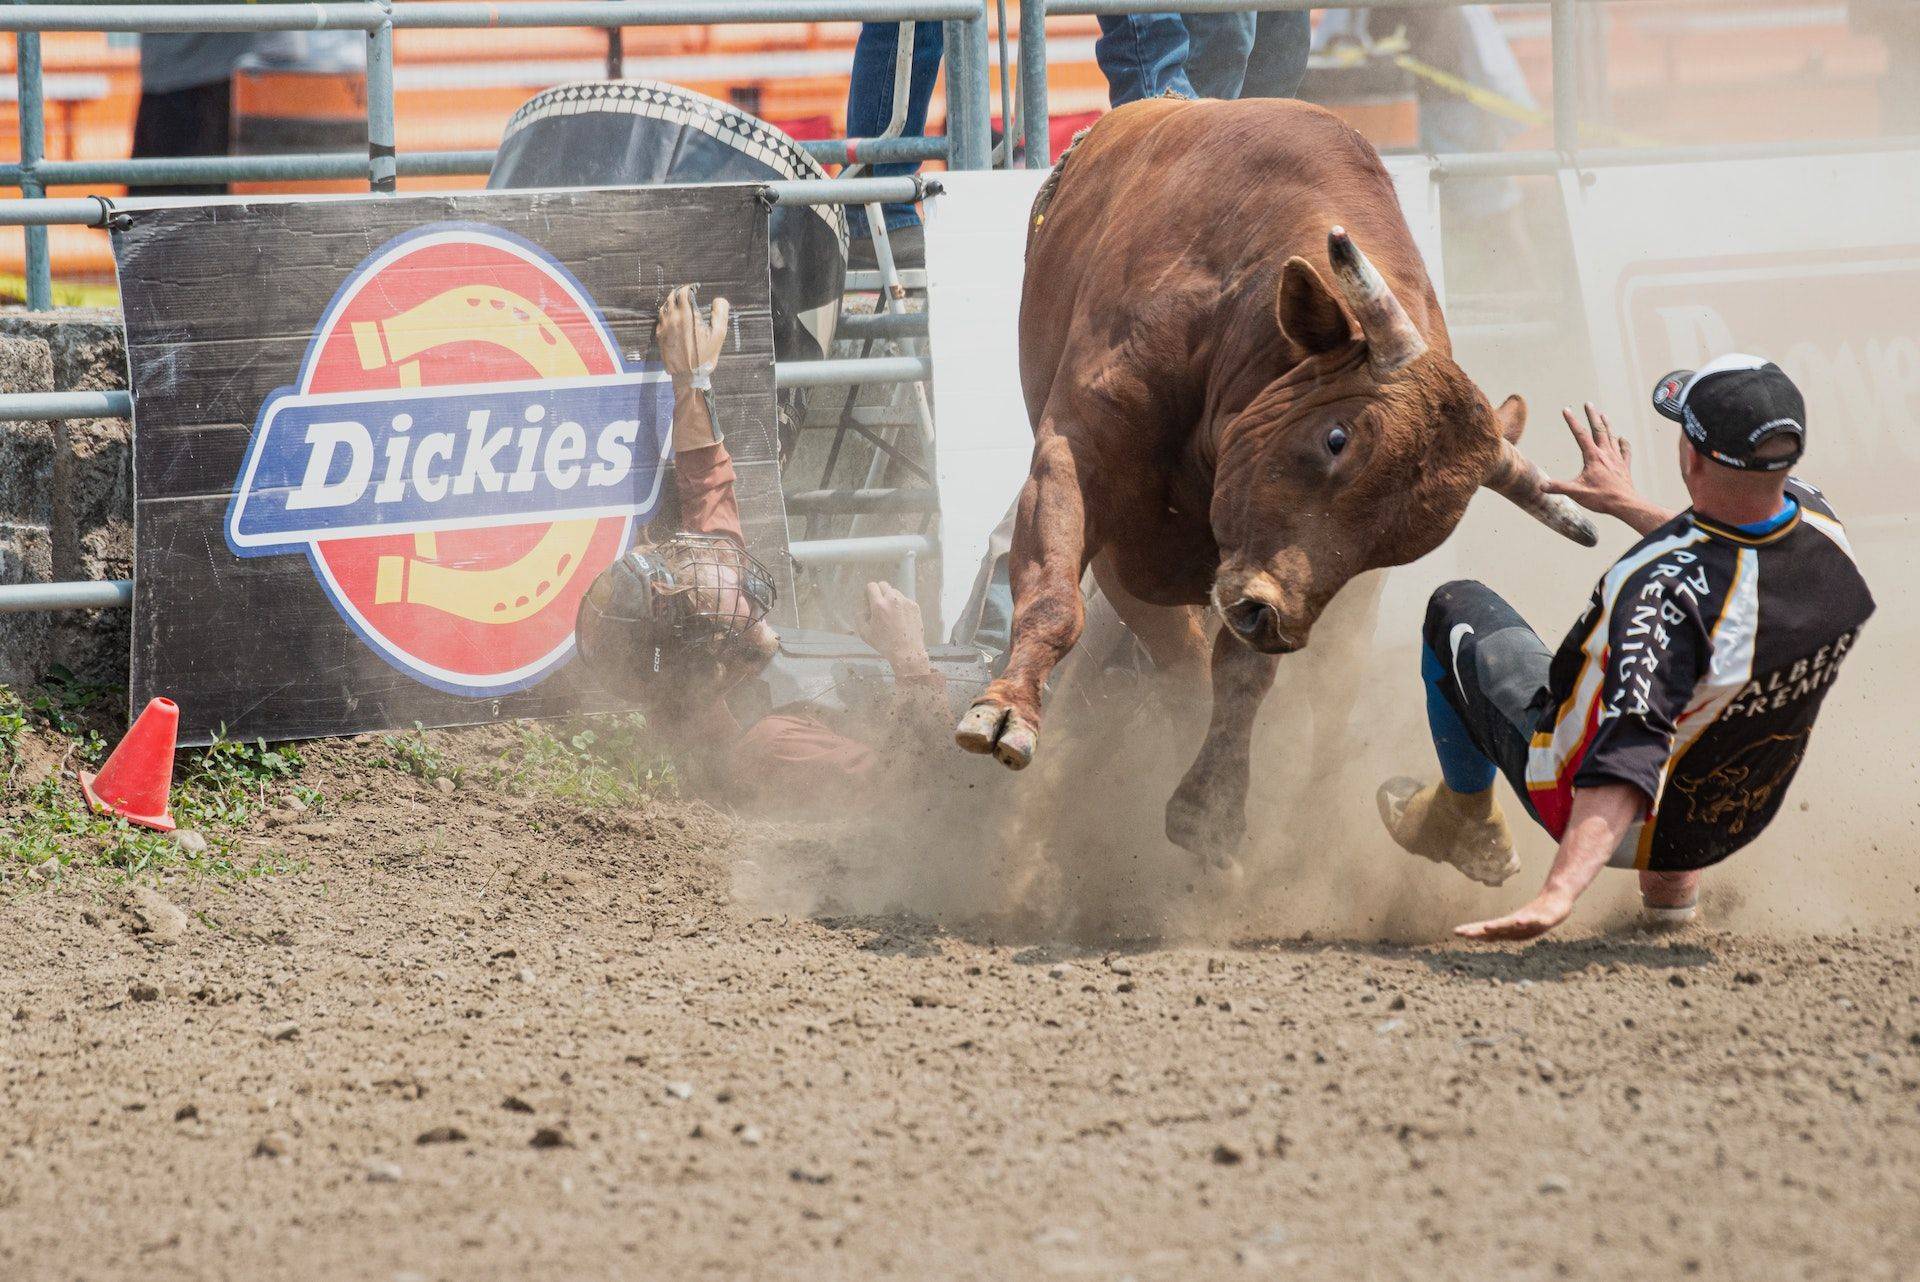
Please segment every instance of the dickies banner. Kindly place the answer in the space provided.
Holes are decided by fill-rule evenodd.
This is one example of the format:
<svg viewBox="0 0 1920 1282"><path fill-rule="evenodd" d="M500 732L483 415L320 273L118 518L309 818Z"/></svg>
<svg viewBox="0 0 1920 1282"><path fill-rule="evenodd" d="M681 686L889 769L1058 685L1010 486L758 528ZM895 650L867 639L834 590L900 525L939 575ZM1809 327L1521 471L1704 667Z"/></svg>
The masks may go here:
<svg viewBox="0 0 1920 1282"><path fill-rule="evenodd" d="M161 694L180 703L183 739L284 738L574 713L613 706L573 660L577 603L595 577L655 522L657 534L676 528L669 433L673 397L652 336L661 299L673 286L697 284L701 302L728 298L733 328L714 376L713 401L739 474L739 503L752 551L770 565L785 565L786 528L777 470L766 210L752 185L219 204L136 212L113 236L126 317L135 424L135 592L130 696L134 708Z"/></svg>

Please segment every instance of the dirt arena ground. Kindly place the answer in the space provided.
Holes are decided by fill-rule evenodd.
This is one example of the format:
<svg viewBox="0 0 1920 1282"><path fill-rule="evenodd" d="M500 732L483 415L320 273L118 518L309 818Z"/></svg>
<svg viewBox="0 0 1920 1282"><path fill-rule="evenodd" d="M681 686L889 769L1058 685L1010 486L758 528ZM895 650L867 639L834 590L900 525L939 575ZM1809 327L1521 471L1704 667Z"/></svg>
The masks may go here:
<svg viewBox="0 0 1920 1282"><path fill-rule="evenodd" d="M1701 930L1653 938L1605 915L1531 949L1369 941L1364 933L1108 938L1001 917L937 925L924 913L849 914L870 872L845 861L845 834L757 824L676 799L611 812L467 783L448 796L427 779L372 764L373 746L310 745L302 781L327 799L310 813L250 823L241 850L299 862L300 871L242 881L73 870L48 884L9 875L0 909L4 1105L0 1109L0 1277L37 1279L1096 1276L1898 1278L1920 1268L1920 931L1898 924L1826 934ZM1454 894L1437 870L1418 872L1416 894ZM486 751L484 734L441 737L451 753Z"/></svg>

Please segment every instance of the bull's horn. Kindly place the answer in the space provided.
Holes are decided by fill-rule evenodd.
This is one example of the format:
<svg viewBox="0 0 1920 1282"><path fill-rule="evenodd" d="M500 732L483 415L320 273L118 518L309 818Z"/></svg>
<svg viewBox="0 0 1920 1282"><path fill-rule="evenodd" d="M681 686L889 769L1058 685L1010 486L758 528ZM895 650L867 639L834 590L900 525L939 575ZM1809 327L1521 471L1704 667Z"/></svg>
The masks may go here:
<svg viewBox="0 0 1920 1282"><path fill-rule="evenodd" d="M1352 241L1343 227L1335 226L1329 231L1329 258L1338 287L1369 345L1371 364L1380 375L1389 375L1407 366L1427 350L1426 342L1376 268Z"/></svg>
<svg viewBox="0 0 1920 1282"><path fill-rule="evenodd" d="M1596 546L1598 541L1596 527L1577 506L1564 497L1546 492L1544 474L1511 443L1502 440L1500 460L1483 484L1511 501L1550 528L1575 542L1588 547Z"/></svg>

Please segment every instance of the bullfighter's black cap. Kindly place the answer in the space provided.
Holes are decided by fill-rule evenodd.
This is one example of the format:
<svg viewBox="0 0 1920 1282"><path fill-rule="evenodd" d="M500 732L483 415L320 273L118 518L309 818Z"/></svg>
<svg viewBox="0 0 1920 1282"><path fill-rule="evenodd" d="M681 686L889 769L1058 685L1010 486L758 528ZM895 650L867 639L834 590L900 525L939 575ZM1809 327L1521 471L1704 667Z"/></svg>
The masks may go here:
<svg viewBox="0 0 1920 1282"><path fill-rule="evenodd" d="M1778 471L1790 468L1804 453L1806 433L1805 403L1799 390L1777 365L1751 355L1731 354L1716 359L1697 370L1676 370L1661 378L1651 394L1656 412L1681 424L1693 445L1718 463L1741 470ZM1790 449L1768 443L1790 439Z"/></svg>

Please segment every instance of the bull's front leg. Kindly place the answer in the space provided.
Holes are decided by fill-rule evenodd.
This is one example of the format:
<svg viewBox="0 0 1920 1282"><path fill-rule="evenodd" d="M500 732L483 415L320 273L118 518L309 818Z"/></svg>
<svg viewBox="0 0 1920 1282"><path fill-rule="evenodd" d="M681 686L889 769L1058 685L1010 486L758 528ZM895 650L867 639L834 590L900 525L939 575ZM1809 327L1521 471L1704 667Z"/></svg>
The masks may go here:
<svg viewBox="0 0 1920 1282"><path fill-rule="evenodd" d="M1166 834L1172 842L1222 868L1231 864L1246 829L1246 801L1249 787L1252 730L1260 705L1274 682L1279 656L1253 651L1223 628L1215 639L1212 658L1213 707L1207 736L1197 757L1166 807Z"/></svg>
<svg viewBox="0 0 1920 1282"><path fill-rule="evenodd" d="M969 752L988 753L1015 771L1029 765L1036 747L1041 719L1040 694L1050 673L1079 637L1085 620L1081 581L1090 553L1086 516L1090 468L1068 439L1049 431L1037 443L1031 472L1020 497L1010 555L1010 576L1014 605L1009 661L1001 677L989 684L956 728L956 741Z"/></svg>

